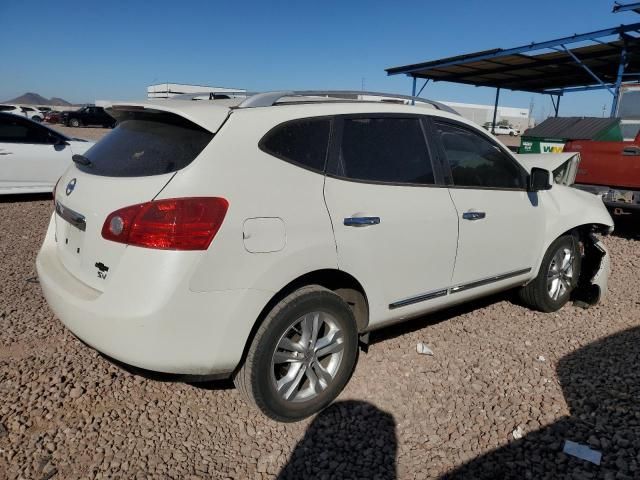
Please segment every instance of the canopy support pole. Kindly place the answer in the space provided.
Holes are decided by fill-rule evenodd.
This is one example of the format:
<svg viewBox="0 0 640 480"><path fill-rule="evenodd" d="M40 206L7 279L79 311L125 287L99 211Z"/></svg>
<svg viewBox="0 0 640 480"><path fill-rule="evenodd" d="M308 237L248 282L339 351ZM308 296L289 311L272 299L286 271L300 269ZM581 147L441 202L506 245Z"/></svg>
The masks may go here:
<svg viewBox="0 0 640 480"><path fill-rule="evenodd" d="M627 56L626 41L622 49L620 58L620 62L618 68L617 77L614 90L613 99L611 110L610 117L615 117L617 113L618 102L620 93L620 89L622 80L624 74L625 66L627 62Z"/></svg>
<svg viewBox="0 0 640 480"><path fill-rule="evenodd" d="M495 130L497 114L498 105L499 99L500 90L499 86L496 90L496 94L494 108L492 126L491 133L495 135Z"/></svg>
<svg viewBox="0 0 640 480"><path fill-rule="evenodd" d="M412 95L410 96L415 97L416 95L416 91L417 77L413 76ZM412 99L411 101L411 105L415 105L415 99Z"/></svg>
<svg viewBox="0 0 640 480"><path fill-rule="evenodd" d="M605 88L615 97L614 91L602 80L585 64L570 50L566 48L564 44L560 45L565 52L573 58L575 62L579 65L591 76L604 88Z"/></svg>
<svg viewBox="0 0 640 480"><path fill-rule="evenodd" d="M556 100L554 100L554 95L550 95L551 100L554 108L555 117L558 117L559 108L560 104L561 94L562 93L557 94Z"/></svg>
<svg viewBox="0 0 640 480"><path fill-rule="evenodd" d="M426 79L424 83L418 92L416 96L418 96L418 98L428 83L430 79Z"/></svg>

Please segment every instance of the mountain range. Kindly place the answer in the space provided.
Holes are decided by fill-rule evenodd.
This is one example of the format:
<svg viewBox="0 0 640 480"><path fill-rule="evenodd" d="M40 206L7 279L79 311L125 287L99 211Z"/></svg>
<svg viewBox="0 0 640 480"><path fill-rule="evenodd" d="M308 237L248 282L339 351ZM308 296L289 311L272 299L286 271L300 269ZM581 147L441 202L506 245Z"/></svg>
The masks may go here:
<svg viewBox="0 0 640 480"><path fill-rule="evenodd" d="M5 101L4 103L14 104L35 105L67 106L71 106L73 104L61 98L55 97L48 99L36 93L30 92L26 93L13 99Z"/></svg>

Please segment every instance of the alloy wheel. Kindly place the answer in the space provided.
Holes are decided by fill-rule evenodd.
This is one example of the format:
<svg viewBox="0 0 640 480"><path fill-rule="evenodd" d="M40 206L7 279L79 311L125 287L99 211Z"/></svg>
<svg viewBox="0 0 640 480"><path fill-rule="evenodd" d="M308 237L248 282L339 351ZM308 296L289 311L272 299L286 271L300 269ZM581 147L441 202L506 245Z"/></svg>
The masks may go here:
<svg viewBox="0 0 640 480"><path fill-rule="evenodd" d="M333 381L340 368L344 351L344 335L334 317L326 312L314 311L308 313L297 319L289 326L278 342L271 361L271 377L272 384L279 396L286 401L301 402L311 400L323 392Z"/></svg>
<svg viewBox="0 0 640 480"><path fill-rule="evenodd" d="M557 251L553 257L548 269L547 278L547 292L554 301L563 296L571 290L574 278L574 261L575 253L573 248L563 247Z"/></svg>

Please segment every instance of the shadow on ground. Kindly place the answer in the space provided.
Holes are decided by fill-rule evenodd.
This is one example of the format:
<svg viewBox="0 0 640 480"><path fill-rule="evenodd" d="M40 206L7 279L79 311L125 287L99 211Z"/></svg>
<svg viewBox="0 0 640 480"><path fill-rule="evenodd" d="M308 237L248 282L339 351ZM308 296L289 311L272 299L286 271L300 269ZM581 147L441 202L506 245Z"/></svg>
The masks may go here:
<svg viewBox="0 0 640 480"><path fill-rule="evenodd" d="M382 411L367 402L357 401L344 401L335 403L319 414L309 426L303 438L296 446L288 462L282 469L277 478L281 480L355 478L386 480L396 479L396 458L397 448L396 425L392 415Z"/></svg>
<svg viewBox="0 0 640 480"><path fill-rule="evenodd" d="M636 240L640 240L640 213L636 213L629 215L613 216L615 224L615 229L613 235L623 238Z"/></svg>
<svg viewBox="0 0 640 480"><path fill-rule="evenodd" d="M0 195L0 203L17 203L39 201L52 201L52 193L21 193L19 194L10 194Z"/></svg>
<svg viewBox="0 0 640 480"><path fill-rule="evenodd" d="M522 305L517 296L517 289L513 289L502 292L437 311L405 321L394 324L381 329L372 331L369 344L374 344L398 337L451 319L489 306L502 301L507 301L517 305Z"/></svg>
<svg viewBox="0 0 640 480"><path fill-rule="evenodd" d="M640 327L636 327L595 342L564 357L558 362L557 373L570 411L570 415L545 428L532 432L502 448L474 460L442 478L449 479L517 479L599 478L620 480L640 478ZM584 444L603 453L600 466L562 453L565 439Z"/></svg>

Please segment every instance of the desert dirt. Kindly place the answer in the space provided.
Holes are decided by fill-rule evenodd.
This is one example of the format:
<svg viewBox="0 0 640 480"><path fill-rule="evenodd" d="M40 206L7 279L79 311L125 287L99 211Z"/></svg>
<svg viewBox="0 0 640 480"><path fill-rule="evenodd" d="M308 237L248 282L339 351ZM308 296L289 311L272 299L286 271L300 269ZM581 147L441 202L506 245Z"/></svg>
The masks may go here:
<svg viewBox="0 0 640 480"><path fill-rule="evenodd" d="M49 196L5 197L0 199L0 479L158 478L169 479L227 478L242 479L363 478L396 479L455 478L577 478L631 479L640 477L640 237L631 224L605 239L613 260L609 294L602 304L586 310L570 305L553 314L536 313L514 303L509 292L373 333L368 353L362 353L348 387L331 407L313 418L294 424L278 424L245 405L229 380L192 385L163 375L141 376L113 364L73 336L51 312L42 295L33 264L53 208ZM601 466L561 453L566 439L586 445L602 453ZM423 341L434 355L419 355L415 347Z"/></svg>

